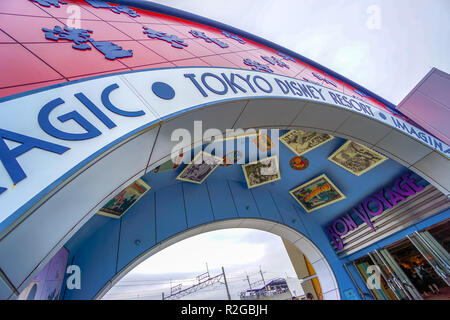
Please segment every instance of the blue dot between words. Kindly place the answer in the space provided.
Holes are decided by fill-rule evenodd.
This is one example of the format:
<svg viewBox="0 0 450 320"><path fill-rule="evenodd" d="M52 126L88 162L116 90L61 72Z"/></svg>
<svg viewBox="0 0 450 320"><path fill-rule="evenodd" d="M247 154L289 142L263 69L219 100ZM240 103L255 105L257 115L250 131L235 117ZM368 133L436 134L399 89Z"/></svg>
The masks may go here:
<svg viewBox="0 0 450 320"><path fill-rule="evenodd" d="M154 94L160 98L162 99L169 100L175 97L175 92L174 90L171 86L166 83L162 82L154 82L151 88Z"/></svg>

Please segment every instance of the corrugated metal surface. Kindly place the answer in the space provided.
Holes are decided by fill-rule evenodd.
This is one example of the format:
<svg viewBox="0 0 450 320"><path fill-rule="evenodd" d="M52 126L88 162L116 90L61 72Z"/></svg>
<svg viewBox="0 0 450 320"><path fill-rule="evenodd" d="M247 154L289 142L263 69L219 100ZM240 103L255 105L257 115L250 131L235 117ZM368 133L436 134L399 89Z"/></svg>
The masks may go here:
<svg viewBox="0 0 450 320"><path fill-rule="evenodd" d="M345 248L337 252L339 257L343 257L362 249L382 239L437 213L449 207L450 205L450 200L438 190L429 184L424 190L395 207L387 210L382 215L370 218L376 231L375 233L367 224L363 224L343 237L342 240Z"/></svg>

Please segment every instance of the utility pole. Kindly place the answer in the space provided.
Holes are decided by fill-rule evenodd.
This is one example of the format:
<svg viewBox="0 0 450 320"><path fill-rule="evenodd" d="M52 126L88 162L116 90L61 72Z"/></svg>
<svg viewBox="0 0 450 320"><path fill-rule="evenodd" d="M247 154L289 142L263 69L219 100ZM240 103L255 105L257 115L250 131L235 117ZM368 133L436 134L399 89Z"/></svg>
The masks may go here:
<svg viewBox="0 0 450 320"><path fill-rule="evenodd" d="M265 280L263 274L263 273L261 269L261 266L259 266L260 268L260 272L264 286L265 288L266 284Z"/></svg>
<svg viewBox="0 0 450 320"><path fill-rule="evenodd" d="M162 300L164 300L164 292L162 292Z"/></svg>
<svg viewBox="0 0 450 320"><path fill-rule="evenodd" d="M246 271L246 276L249 286L250 290L252 290L252 287L250 282L249 277Z"/></svg>
<svg viewBox="0 0 450 320"><path fill-rule="evenodd" d="M222 267L222 272L223 276L226 289L227 293L228 300L231 300L231 295L230 297L229 289L225 273L223 266Z"/></svg>

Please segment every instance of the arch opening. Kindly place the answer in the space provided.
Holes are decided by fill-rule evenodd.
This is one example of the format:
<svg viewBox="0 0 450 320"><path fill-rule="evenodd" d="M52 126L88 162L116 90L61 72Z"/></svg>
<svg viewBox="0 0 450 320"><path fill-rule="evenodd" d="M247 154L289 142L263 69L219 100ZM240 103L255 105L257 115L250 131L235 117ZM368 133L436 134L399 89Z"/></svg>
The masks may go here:
<svg viewBox="0 0 450 320"><path fill-rule="evenodd" d="M323 300L329 299L334 300L340 299L340 295L339 290L335 276L325 256L321 253L320 249L303 234L285 225L268 220L244 218L218 221L199 226L182 232L166 240L154 247L149 248L133 260L105 284L94 297L96 299L101 299L124 277L132 270L142 263L156 254L180 242L205 233L228 229L248 229L264 231L270 233L290 242L309 260L315 271L322 290Z"/></svg>

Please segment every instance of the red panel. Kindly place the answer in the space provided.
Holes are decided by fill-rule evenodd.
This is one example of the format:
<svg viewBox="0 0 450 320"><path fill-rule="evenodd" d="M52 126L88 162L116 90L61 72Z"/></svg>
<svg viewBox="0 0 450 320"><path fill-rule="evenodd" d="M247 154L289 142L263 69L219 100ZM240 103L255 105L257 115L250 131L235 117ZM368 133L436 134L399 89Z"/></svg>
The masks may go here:
<svg viewBox="0 0 450 320"><path fill-rule="evenodd" d="M228 44L230 46L227 48L223 48L224 52L221 53L241 52L246 51L249 49L244 45L239 43L234 40L229 38L224 38L226 39L219 39L222 41Z"/></svg>
<svg viewBox="0 0 450 320"><path fill-rule="evenodd" d="M93 31L90 37L98 41L104 41L125 40L131 40L132 38L121 32L109 24L103 21L81 20L81 29L87 29Z"/></svg>
<svg viewBox="0 0 450 320"><path fill-rule="evenodd" d="M150 13L143 10L135 9L134 9L140 16L132 19L135 20L137 22L145 24L146 23L159 24L163 23L161 21L156 18Z"/></svg>
<svg viewBox="0 0 450 320"><path fill-rule="evenodd" d="M246 42L245 47L246 45L247 50L258 49L265 49L267 48L259 44L244 38L244 39Z"/></svg>
<svg viewBox="0 0 450 320"><path fill-rule="evenodd" d="M206 56L214 55L214 52L210 50L204 46L193 40L187 40L185 41L188 45L188 47L185 47L185 50L189 51L191 53L195 56L199 57Z"/></svg>
<svg viewBox="0 0 450 320"><path fill-rule="evenodd" d="M10 37L4 33L4 32L0 30L0 43L13 43L17 42L15 41Z"/></svg>
<svg viewBox="0 0 450 320"><path fill-rule="evenodd" d="M112 71L97 73L81 76L69 78L70 82L71 81L82 79L99 76L102 75L118 73L128 71L130 71L130 69L128 68L124 69L121 69Z"/></svg>
<svg viewBox="0 0 450 320"><path fill-rule="evenodd" d="M181 60L185 59L194 58L194 56L185 49L179 49L172 47L170 43L161 40L153 39L148 40L140 41L139 42L160 55L164 57L167 61Z"/></svg>
<svg viewBox="0 0 450 320"><path fill-rule="evenodd" d="M191 59L174 61L173 63L177 66L179 67L190 66L205 66L209 67L210 65L204 61L198 58L193 58Z"/></svg>
<svg viewBox="0 0 450 320"><path fill-rule="evenodd" d="M70 1L72 2L66 1L69 3L65 5L61 3L59 8L52 6L48 8L43 6L40 6L42 10L43 10L52 16L57 18L61 18L66 19L72 15L73 11L67 9L71 6L78 6L80 13L80 19L95 20L101 20L85 8L87 3L83 1L84 2L76 1Z"/></svg>
<svg viewBox="0 0 450 320"><path fill-rule="evenodd" d="M201 59L206 62L210 65L216 67L224 67L235 68L239 67L228 60L220 56L216 55L212 56L202 57Z"/></svg>
<svg viewBox="0 0 450 320"><path fill-rule="evenodd" d="M40 57L51 66L68 78L83 75L109 71L123 69L124 65L117 60L111 61L106 59L103 54L94 48L90 50L77 50L72 47L72 43L64 42L57 43L29 44L24 45Z"/></svg>
<svg viewBox="0 0 450 320"><path fill-rule="evenodd" d="M251 69L253 68L242 63L245 57L269 66L275 73L312 81L332 89L357 97L383 108L387 108L372 98L361 97L348 86L337 80L331 78L318 70L299 61L295 63L284 59L274 50L244 38L247 44L242 44L231 38L227 37L218 29L182 19L135 9L142 16L134 18L125 13L117 14L106 8L94 8L83 0L66 0L68 4L47 8L27 0L0 0L0 45L7 44L15 45L2 50L1 73L8 75L0 80L0 86L14 86L58 79L62 77L58 72L69 78L79 78L89 75L115 72L119 70L140 69L174 66L212 66ZM92 30L91 38L100 41L110 41L127 49L133 50L133 56L112 61L106 59L103 54L94 48L84 51L73 49L72 43L63 40L59 42L46 40L42 27L53 29L54 25L62 26L73 13L66 10L74 4L81 8L81 28ZM151 39L144 33L144 26L173 35L188 42L188 47L179 50L163 40ZM229 48L222 48L214 43L208 43L203 39L194 37L189 33L190 29L202 32L212 39L218 39L228 44ZM289 69L274 65L262 59L261 55L273 56L289 65ZM323 77L336 83L338 87L328 84L314 76L311 72L316 72ZM15 40L22 43L47 63L45 63L15 42ZM8 93L23 89L11 89Z"/></svg>
<svg viewBox="0 0 450 320"><path fill-rule="evenodd" d="M222 54L221 56L237 66L239 68L246 69L250 69L251 71L251 67L244 64L243 59L244 61L243 57L242 57L236 53L229 53L227 54Z"/></svg>
<svg viewBox="0 0 450 320"><path fill-rule="evenodd" d="M190 32L190 31L194 31L203 32L204 33L206 37L208 37L212 39L221 39L222 42L228 42L224 40L225 36L218 30L214 28L209 27L195 24L187 22L183 25L171 25L172 28L186 35L187 38L195 39L199 39L203 41L206 41L203 39L194 37Z"/></svg>
<svg viewBox="0 0 450 320"><path fill-rule="evenodd" d="M109 23L122 32L132 38L136 40L144 40L149 39L146 33L145 35L144 32L143 25L136 23L115 22L114 22Z"/></svg>
<svg viewBox="0 0 450 320"><path fill-rule="evenodd" d="M180 20L181 24L186 26L190 29L187 31L194 30L202 32L205 32L205 35L212 38L223 38L224 36L221 32L221 31L216 28L211 27L193 22L184 20Z"/></svg>
<svg viewBox="0 0 450 320"><path fill-rule="evenodd" d="M182 19L170 16L164 15L159 13L153 12L152 17L158 21L157 23L169 25L178 24L186 24L187 22L187 21Z"/></svg>
<svg viewBox="0 0 450 320"><path fill-rule="evenodd" d="M235 54L241 57L243 58L241 59L245 59L247 58L253 60L262 64L273 66L270 64L262 59L256 50L247 50L249 51L237 52Z"/></svg>
<svg viewBox="0 0 450 320"><path fill-rule="evenodd" d="M36 89L41 88L60 83L66 82L66 80L58 80L54 81L51 81L38 83L34 84L18 86L4 89L0 89L0 97L5 97L11 95L28 91Z"/></svg>
<svg viewBox="0 0 450 320"><path fill-rule="evenodd" d="M14 1L0 0L0 12L3 13L17 14L26 15L37 16L41 16L50 17L47 13L39 8L41 6L36 5L31 2L27 0L12 0Z"/></svg>
<svg viewBox="0 0 450 320"><path fill-rule="evenodd" d="M159 63L166 62L168 61L143 45L136 41L117 41L114 43L123 47L123 49L129 50L133 50L133 55L134 56L120 59L122 63L129 67L133 67Z"/></svg>
<svg viewBox="0 0 450 320"><path fill-rule="evenodd" d="M223 41L231 45L232 45L236 46L241 49L238 51L254 51L261 48L255 48L255 47L248 44L248 42L244 43L246 44L241 44L230 38L225 38L227 39L223 39Z"/></svg>
<svg viewBox="0 0 450 320"><path fill-rule="evenodd" d="M334 89L335 87L323 80L319 80L322 79L326 79L326 77L325 73L317 69L310 67L311 71L310 72L313 77L312 79L321 83L322 85L323 86ZM320 79L314 75L315 74L320 76Z"/></svg>
<svg viewBox="0 0 450 320"><path fill-rule="evenodd" d="M271 63L263 59L262 56L266 56L270 58L274 57L279 59L282 60L282 58L272 52L260 49L256 50L248 51L244 53L240 53L241 56L246 55L250 58L254 56L254 61L261 63L261 64L269 66L272 71L276 74L279 74L287 76L294 77L297 73L293 71L289 68L283 67L278 66L275 62L275 64L271 64Z"/></svg>
<svg viewBox="0 0 450 320"><path fill-rule="evenodd" d="M88 4L88 5L84 7L90 12L105 21L114 21L131 22L136 21L132 17L125 13L122 13L118 14L111 11L110 9L106 8L96 8ZM110 5L117 6L116 4L112 4Z"/></svg>
<svg viewBox="0 0 450 320"><path fill-rule="evenodd" d="M349 85L345 84L343 86L343 93L350 96L355 97L368 103L373 103L371 99L367 97L362 96L355 92L353 87Z"/></svg>
<svg viewBox="0 0 450 320"><path fill-rule="evenodd" d="M20 85L59 79L64 78L19 44L0 44L0 52L2 52L2 58L0 61L0 84L0 88Z"/></svg>
<svg viewBox="0 0 450 320"><path fill-rule="evenodd" d="M370 104L374 105L379 108L383 109L388 112L397 117L404 119L403 117L396 115L394 115L394 114L388 107L374 99L370 98L368 98Z"/></svg>
<svg viewBox="0 0 450 320"><path fill-rule="evenodd" d="M149 69L162 68L167 68L174 67L176 66L172 63L168 62L164 63L162 63L150 65L135 67L131 69L134 70Z"/></svg>
<svg viewBox="0 0 450 320"><path fill-rule="evenodd" d="M43 27L51 29L56 25L63 26L58 20L53 18L35 17L26 16L10 15L0 14L0 28L9 35L19 42L46 42L45 34L42 30Z"/></svg>
<svg viewBox="0 0 450 320"><path fill-rule="evenodd" d="M277 65L273 65L269 64L271 68L274 72L274 73L279 74L290 77L294 77L298 74L294 72L289 68L283 67L281 67Z"/></svg>
<svg viewBox="0 0 450 320"><path fill-rule="evenodd" d="M326 75L326 79L327 79L333 82L336 86L329 84L325 82L324 85L332 89L343 93L344 89L343 88L343 83L340 81L328 75Z"/></svg>
<svg viewBox="0 0 450 320"><path fill-rule="evenodd" d="M209 43L204 40L205 39L199 38L198 39L194 39L189 41L194 41L205 47L216 54L223 54L231 52L229 51L225 48L223 48L216 44L212 42ZM228 44L228 42L226 41L222 41L224 42Z"/></svg>
<svg viewBox="0 0 450 320"><path fill-rule="evenodd" d="M307 80L320 84L321 86L323 82L323 81L316 78L312 73L318 71L317 69L310 67L312 66L308 66L296 77L302 80L308 79Z"/></svg>
<svg viewBox="0 0 450 320"><path fill-rule="evenodd" d="M242 51L235 53L238 55L244 58L248 58L256 61L263 64L268 64L267 62L260 57L260 55L257 50L245 50L247 51Z"/></svg>
<svg viewBox="0 0 450 320"><path fill-rule="evenodd" d="M159 32L164 32L170 35L175 35L180 39L186 39L187 37L188 36L184 33L181 33L177 31L169 26L160 24L144 24L144 26Z"/></svg>
<svg viewBox="0 0 450 320"><path fill-rule="evenodd" d="M292 77L298 77L299 74L304 70L305 70L306 66L305 64L296 60L296 62L285 60L280 56L278 56L279 58L287 64L289 65L290 69L291 70L292 70L295 75Z"/></svg>
<svg viewBox="0 0 450 320"><path fill-rule="evenodd" d="M261 58L261 55L255 50L251 50L253 51L248 51L236 53L239 55L244 59L250 59L256 62L267 66L272 70L274 74L277 74L289 76L291 75L286 71L287 69L279 67L275 65L273 65Z"/></svg>
<svg viewBox="0 0 450 320"><path fill-rule="evenodd" d="M203 29L187 26L180 24L173 24L175 25L170 25L170 28L174 30L179 33L183 34L183 37L186 39L197 39L189 32L192 30L202 31L206 33L207 31Z"/></svg>
<svg viewBox="0 0 450 320"><path fill-rule="evenodd" d="M276 51L269 49L257 49L259 50L250 51L251 54L257 57L260 62L270 66L273 71L278 74L282 74L290 77L294 77L300 73L305 67L294 62L283 59L283 57L279 56ZM278 64L273 65L262 58L262 56L266 56L270 58L274 57L275 58L285 63L289 68L278 66Z"/></svg>

